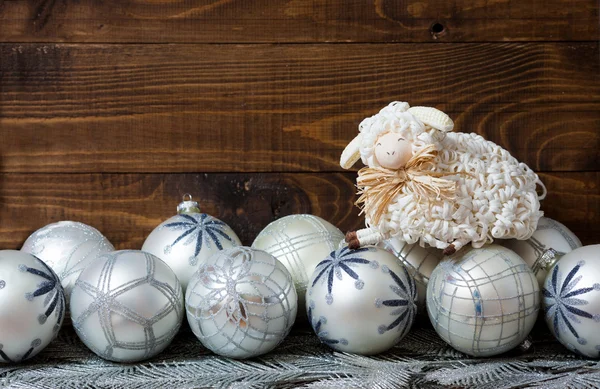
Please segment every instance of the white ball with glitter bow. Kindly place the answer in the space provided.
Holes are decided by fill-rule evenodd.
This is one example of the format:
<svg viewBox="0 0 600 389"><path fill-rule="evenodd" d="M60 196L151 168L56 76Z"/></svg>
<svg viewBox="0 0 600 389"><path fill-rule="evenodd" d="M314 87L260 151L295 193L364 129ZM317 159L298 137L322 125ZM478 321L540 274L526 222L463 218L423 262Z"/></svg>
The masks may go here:
<svg viewBox="0 0 600 389"><path fill-rule="evenodd" d="M200 212L198 203L192 200L191 196L186 195L183 202L178 205L178 214L168 219L155 228L146 239L142 247L142 251L148 252L158 257L168 264L178 277L185 292L190 279L195 272L205 261L210 256L221 250L241 245L240 240L231 227L222 221L210 215Z"/></svg>
<svg viewBox="0 0 600 389"><path fill-rule="evenodd" d="M100 357L117 362L135 362L150 358L158 354L168 346L178 331L182 322L184 309L183 294L179 281L169 266L152 254L136 250L122 250L103 255L98 258L80 274L72 291L70 309L74 329L84 344Z"/></svg>
<svg viewBox="0 0 600 389"><path fill-rule="evenodd" d="M309 321L316 334L323 343L338 351L367 355L380 353L396 345L409 331L415 319L417 308L417 291L415 283L406 268L402 266L394 255L383 249L375 247L368 247L352 250L347 247L342 247L332 253L317 265L310 281L306 296L306 307Z"/></svg>
<svg viewBox="0 0 600 389"><path fill-rule="evenodd" d="M220 355L232 358L249 358L264 354L275 348L288 334L295 320L297 309L297 295L291 276L285 267L274 257L266 252L246 247L235 247L220 252L207 259L190 281L186 294L186 307L188 323L196 336L205 347Z"/></svg>
<svg viewBox="0 0 600 389"><path fill-rule="evenodd" d="M70 221L60 221L42 227L29 236L23 245L21 251L34 255L49 265L58 276L64 289L65 296L68 304L71 292L77 278L84 268L101 255L113 251L115 247L96 229L83 223Z"/></svg>
<svg viewBox="0 0 600 389"><path fill-rule="evenodd" d="M544 315L546 323L557 340L570 350L590 358L600 358L600 244L578 248L562 256L550 270L546 278L543 289L543 299Z"/></svg>
<svg viewBox="0 0 600 389"><path fill-rule="evenodd" d="M65 310L65 300L60 280L50 267L34 256L20 251L10 250L0 250L0 362L7 363L21 362L34 356L47 346L56 336L62 324Z"/></svg>
<svg viewBox="0 0 600 389"><path fill-rule="evenodd" d="M503 353L516 347L525 340L535 323L540 306L540 289L534 274L524 261L510 249L494 244L478 248L468 248L441 262L432 273L427 288L427 308L432 325L440 337L458 351L474 356L491 356Z"/></svg>

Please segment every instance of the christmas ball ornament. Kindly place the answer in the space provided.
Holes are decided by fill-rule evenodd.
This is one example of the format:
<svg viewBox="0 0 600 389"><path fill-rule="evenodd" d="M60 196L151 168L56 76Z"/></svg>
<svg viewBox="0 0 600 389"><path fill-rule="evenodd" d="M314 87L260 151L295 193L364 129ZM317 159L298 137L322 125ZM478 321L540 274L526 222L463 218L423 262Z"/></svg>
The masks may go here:
<svg viewBox="0 0 600 389"><path fill-rule="evenodd" d="M73 325L78 336L88 348L104 359L119 362L135 362L153 357L167 347L179 329L183 318L183 294L179 281L169 266L152 254L135 250L123 250L106 254L98 258L81 273L72 291L70 308Z"/></svg>
<svg viewBox="0 0 600 389"><path fill-rule="evenodd" d="M316 265L337 248L344 238L344 234L335 226L319 217L306 214L298 214L283 217L269 224L261 231L252 244L253 248L263 250L274 256L281 261L292 275L299 297L299 305L304 306L304 297L307 287L308 281L314 270Z"/></svg>
<svg viewBox="0 0 600 389"><path fill-rule="evenodd" d="M518 346L527 336L535 323L540 305L540 289L534 274L524 261L510 249L494 244L478 248L472 248L464 250L441 262L432 273L427 288L427 306L430 319L436 331L440 337L458 351L474 356L491 356L501 354Z"/></svg>
<svg viewBox="0 0 600 389"><path fill-rule="evenodd" d="M503 245L517 253L531 268L539 282L541 288L547 276L547 271L554 262L554 253L548 251L548 249L554 249L559 255L563 255L577 248L582 246L581 241L564 225L552 219L545 217L541 217L536 230L530 238L526 240L519 240L513 239L504 241Z"/></svg>
<svg viewBox="0 0 600 389"><path fill-rule="evenodd" d="M34 232L25 242L20 251L32 254L46 263L58 276L64 289L65 296L68 304L70 298L70 294L77 278L84 268L99 256L115 250L113 246L97 229L83 223L70 221L59 221L45 226Z"/></svg>
<svg viewBox="0 0 600 389"><path fill-rule="evenodd" d="M352 250L346 246L334 251L325 259L318 264L311 278L306 297L308 318L315 332L322 342L339 351L367 355L377 354L394 346L408 333L415 319L417 308L417 291L415 283L405 267L400 264L396 257L387 251L376 247L368 247Z"/></svg>
<svg viewBox="0 0 600 389"><path fill-rule="evenodd" d="M56 336L63 322L65 307L65 299L60 280L50 267L34 256L20 251L12 250L0 250L0 362L6 363L23 361L36 355L50 343Z"/></svg>
<svg viewBox="0 0 600 389"><path fill-rule="evenodd" d="M405 267L414 280L417 288L418 301L417 304L419 312L426 313L426 290L430 275L434 269L444 257L443 251L439 249L431 247L424 248L416 244L409 244L395 237L386 240L377 245L387 250L396 256Z"/></svg>
<svg viewBox="0 0 600 389"><path fill-rule="evenodd" d="M297 296L291 276L285 267L273 256L265 252L246 247L235 247L220 252L207 259L190 281L186 294L186 308L188 322L194 333L204 346L217 354L232 358L248 358L264 354L275 348L288 334L294 322L297 311Z"/></svg>
<svg viewBox="0 0 600 389"><path fill-rule="evenodd" d="M158 257L168 264L178 277L185 293L190 278L206 259L218 251L228 248L241 245L240 240L232 229L225 223L205 213L201 213L197 202L193 201L191 195L184 195L184 201L178 205L178 214L168 219L155 228L147 238L141 249Z"/></svg>
<svg viewBox="0 0 600 389"><path fill-rule="evenodd" d="M550 270L544 284L543 291L543 304L545 320L552 333L564 346L573 351L590 358L600 358L600 245L592 245L578 248L561 257L558 261Z"/></svg>

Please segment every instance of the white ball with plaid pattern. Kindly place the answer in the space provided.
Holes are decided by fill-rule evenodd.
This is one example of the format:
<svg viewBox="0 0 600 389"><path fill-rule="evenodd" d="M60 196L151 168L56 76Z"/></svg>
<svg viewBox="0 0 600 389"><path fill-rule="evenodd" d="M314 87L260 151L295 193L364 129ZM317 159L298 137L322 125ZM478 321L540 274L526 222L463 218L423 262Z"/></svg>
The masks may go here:
<svg viewBox="0 0 600 389"><path fill-rule="evenodd" d="M518 346L528 335L535 323L540 307L540 289L535 275L526 263L516 253L502 246L492 244L479 248L464 248L453 256L441 262L432 273L427 286L427 306L430 319L436 331L440 337L458 351L474 356L494 356L508 351Z"/></svg>
<svg viewBox="0 0 600 389"><path fill-rule="evenodd" d="M338 248L345 235L336 227L322 218L307 214L297 214L283 217L270 223L261 231L252 244L252 248L262 250L274 256L285 266L292 276L299 298L299 305L304 306L305 294L309 280L317 264Z"/></svg>

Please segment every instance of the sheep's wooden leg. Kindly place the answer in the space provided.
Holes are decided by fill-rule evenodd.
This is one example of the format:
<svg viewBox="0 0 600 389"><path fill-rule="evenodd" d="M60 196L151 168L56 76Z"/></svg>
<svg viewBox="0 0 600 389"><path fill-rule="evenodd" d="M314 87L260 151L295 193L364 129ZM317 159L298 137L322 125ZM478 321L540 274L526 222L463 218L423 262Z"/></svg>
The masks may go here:
<svg viewBox="0 0 600 389"><path fill-rule="evenodd" d="M369 245L374 245L380 242L384 239L383 235L376 230L372 228L367 228L359 230L348 232L345 238L349 248L354 249Z"/></svg>
<svg viewBox="0 0 600 389"><path fill-rule="evenodd" d="M456 240L444 249L443 252L444 255L448 256L453 254L462 248L468 242L463 240Z"/></svg>

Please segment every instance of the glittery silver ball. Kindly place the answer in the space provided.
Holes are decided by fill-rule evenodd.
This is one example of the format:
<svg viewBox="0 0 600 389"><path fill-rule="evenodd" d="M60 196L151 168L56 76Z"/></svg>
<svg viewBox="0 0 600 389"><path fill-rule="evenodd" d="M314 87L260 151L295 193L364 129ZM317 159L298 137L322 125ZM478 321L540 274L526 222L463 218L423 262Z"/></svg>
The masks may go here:
<svg viewBox="0 0 600 389"><path fill-rule="evenodd" d="M283 263L292 276L299 298L299 306L304 306L304 297L309 279L318 263L336 249L344 238L344 234L335 226L319 217L306 214L289 215L274 221L268 225L261 231L252 244L252 248L263 250L274 256Z"/></svg>
<svg viewBox="0 0 600 389"><path fill-rule="evenodd" d="M332 253L317 265L312 275L306 297L308 318L315 332L322 342L338 351L369 355L380 353L396 345L409 331L415 319L416 311L417 292L415 283L405 267L401 265L395 256L382 248L368 247L352 250L347 247L342 247Z"/></svg>
<svg viewBox="0 0 600 389"><path fill-rule="evenodd" d="M70 221L62 221L47 225L36 231L26 240L20 251L32 254L44 261L60 278L68 305L71 292L77 278L84 268L101 255L113 251L114 247L99 231L92 227L83 223Z"/></svg>
<svg viewBox="0 0 600 389"><path fill-rule="evenodd" d="M431 274L427 289L427 306L430 319L439 336L454 348L469 355L478 356L490 356L497 355L517 347L527 336L535 323L540 305L540 289L534 274L524 261L512 251L495 243L481 248L464 248L453 256L442 261Z"/></svg>
<svg viewBox="0 0 600 389"><path fill-rule="evenodd" d="M547 276L549 267L545 262L545 258L544 253L549 249L553 249L557 251L559 255L563 255L577 248L582 246L581 241L564 225L552 219L545 217L540 217L536 230L528 240L518 240L514 239L506 240L498 240L502 245L512 250L520 256L532 269L537 278L541 289Z"/></svg>
<svg viewBox="0 0 600 389"><path fill-rule="evenodd" d="M49 344L55 337L63 322L65 307L64 293L57 275L42 261L30 254L14 250L0 250L0 362L18 362L33 357Z"/></svg>
<svg viewBox="0 0 600 389"><path fill-rule="evenodd" d="M590 358L600 359L600 244L578 248L565 255L550 269L543 288L543 303L545 320L553 335L568 349Z"/></svg>
<svg viewBox="0 0 600 389"><path fill-rule="evenodd" d="M271 351L287 336L294 322L297 311L297 295L289 272L276 258L265 252L245 247L238 247L224 250L207 259L190 281L186 294L187 319L194 333L205 347L218 354L233 358L247 358L257 356Z"/></svg>
<svg viewBox="0 0 600 389"><path fill-rule="evenodd" d="M142 251L148 252L158 257L168 264L178 277L185 292L190 279L199 267L204 263L206 259L220 250L241 245L240 240L232 229L225 223L207 214L201 213L189 213L174 216L165 221L152 231L143 244Z"/></svg>
<svg viewBox="0 0 600 389"><path fill-rule="evenodd" d="M81 273L72 292L70 309L72 322L77 334L87 347L104 359L120 362L135 362L153 357L167 347L179 329L183 318L183 296L180 284L174 273L163 261L151 254L135 250L123 250L103 255L98 258Z"/></svg>
<svg viewBox="0 0 600 389"><path fill-rule="evenodd" d="M432 247L424 248L416 244L409 244L397 238L391 238L379 244L378 247L384 248L396 256L414 279L416 284L418 295L418 311L426 315L426 294L427 284L432 273L435 268L444 257L442 250Z"/></svg>

